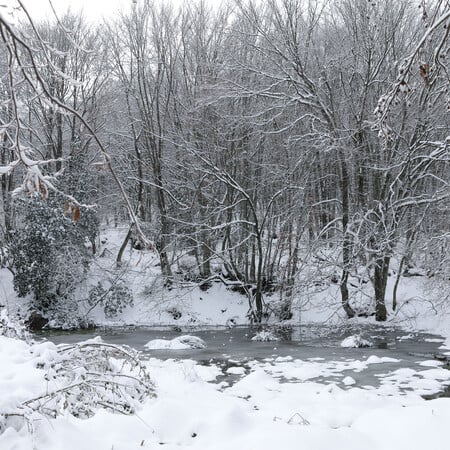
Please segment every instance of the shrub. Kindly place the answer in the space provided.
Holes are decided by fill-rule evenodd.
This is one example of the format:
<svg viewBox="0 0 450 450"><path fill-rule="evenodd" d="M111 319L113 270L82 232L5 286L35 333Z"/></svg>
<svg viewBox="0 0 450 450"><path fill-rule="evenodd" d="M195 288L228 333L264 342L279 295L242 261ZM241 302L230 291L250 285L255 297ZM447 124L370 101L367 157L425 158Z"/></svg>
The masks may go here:
<svg viewBox="0 0 450 450"><path fill-rule="evenodd" d="M65 217L63 209L64 199L56 195L50 195L46 201L41 198L23 199L18 201L18 213L23 219L17 230L11 235L10 250L14 275L14 288L20 297L32 295L31 308L45 313L50 311L55 312L61 307L66 310L69 302L74 302L74 292L77 286L84 278L88 269L92 256L86 247L85 243L91 230L71 217Z"/></svg>
<svg viewBox="0 0 450 450"><path fill-rule="evenodd" d="M88 304L92 307L99 305L103 307L106 318L112 318L123 312L124 309L129 306L133 306L133 296L132 292L123 282L119 281L111 284L109 288L105 289L99 281L97 285L90 290L88 298Z"/></svg>

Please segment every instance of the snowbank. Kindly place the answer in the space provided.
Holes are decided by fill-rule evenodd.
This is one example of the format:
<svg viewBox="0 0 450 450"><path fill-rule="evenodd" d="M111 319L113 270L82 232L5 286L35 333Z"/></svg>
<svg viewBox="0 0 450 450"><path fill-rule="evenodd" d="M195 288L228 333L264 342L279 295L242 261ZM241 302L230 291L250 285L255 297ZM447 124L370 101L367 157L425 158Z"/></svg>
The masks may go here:
<svg viewBox="0 0 450 450"><path fill-rule="evenodd" d="M191 361L160 360L153 358L145 363L155 383L157 396L144 402L134 415L126 416L101 410L84 421L62 410L55 418L32 417L28 424L9 418L8 426L0 429L0 449L5 450L112 450L129 450L147 448L206 450L228 450L232 448L297 450L300 446L312 450L326 449L343 450L377 450L394 448L398 450L448 449L447 434L450 417L450 398L425 401L417 392L434 392L450 382L450 372L434 364L417 371L405 369L391 373L384 368L385 359L372 356L366 360L351 360L331 362L305 361L282 358L268 362L248 362L249 373L237 367L227 372L241 376L231 387L224 381L217 381L222 372L218 366L203 366ZM55 345L48 343L32 345L3 336L0 340L0 414L13 410L17 403L39 394L46 388L45 379L52 367L42 368L36 361L46 361L55 351ZM376 363L383 380L379 388L359 387L352 375ZM312 381L312 376L326 377L326 382Z"/></svg>
<svg viewBox="0 0 450 450"><path fill-rule="evenodd" d="M213 282L208 291L203 291L194 283L183 281L181 275L169 290L163 286L157 255L150 251L133 250L128 246L123 256L122 265L117 268L115 259L120 246L128 230L127 226L102 230L98 245L98 256L91 268L88 279L80 284L77 295L81 310L88 313L88 320L102 326L130 325L184 327L209 326L224 326L231 327L248 324L248 299L218 282ZM398 306L396 311L392 311L392 292L396 277L392 274L388 279L386 303L389 313L387 325L400 326L411 331L418 330L441 334L447 338L446 347L450 349L450 306L433 280L423 276L413 276L401 279L398 287L397 298ZM374 317L347 319L341 306L339 286L332 283L327 286L315 287L313 291L304 290L294 293L292 308L293 317L288 323L294 325L313 323L340 324L345 323L360 324L375 323ZM92 309L86 302L89 290L99 282L104 282L105 275L120 281L132 290L134 299L133 306L126 308L113 318L106 317L103 309L100 305ZM6 269L0 269L0 304L8 305L10 317L27 308L26 299L18 299L13 290L11 273ZM359 309L371 297L370 292L363 292L351 299ZM266 301L277 300L275 295L264 299ZM370 282L363 287L370 290Z"/></svg>

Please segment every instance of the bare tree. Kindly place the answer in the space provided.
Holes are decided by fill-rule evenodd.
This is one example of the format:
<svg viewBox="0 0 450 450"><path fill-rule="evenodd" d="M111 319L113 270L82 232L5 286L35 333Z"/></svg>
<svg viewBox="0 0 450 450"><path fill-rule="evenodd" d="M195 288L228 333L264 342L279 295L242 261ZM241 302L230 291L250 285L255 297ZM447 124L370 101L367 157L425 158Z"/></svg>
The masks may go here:
<svg viewBox="0 0 450 450"><path fill-rule="evenodd" d="M152 247L152 243L148 241L141 229L140 225L126 192L111 163L111 158L93 127L79 111L66 102L61 100L52 90L52 86L59 86L64 85L66 81L75 86L79 83L55 65L54 61L62 55L47 43L21 0L17 0L16 9L22 12L26 25L19 28L2 13L0 17L0 35L2 47L6 49L7 61L6 77L7 81L8 103L10 110L10 120L1 128L7 135L10 150L14 156L7 166L2 166L1 174L9 174L18 166L23 167L25 172L23 184L16 192L24 192L30 195L40 195L46 199L49 190L58 191L53 181L54 173L44 174L42 168L58 162L58 158L45 159L40 155L36 155L23 139L23 133L33 132L24 125L22 105L20 99L20 93L25 90L34 93L34 102L46 104L59 114L68 114L76 117L99 150L112 177L121 193L131 219L135 225L138 235L146 246ZM75 205L81 206L79 201L69 193L65 193L66 198ZM70 41L70 31L65 29L62 23L58 22L62 30ZM54 81L50 86L48 82L50 78ZM45 70L41 67L45 61ZM49 70L53 77L48 77ZM54 82L60 80L59 84Z"/></svg>

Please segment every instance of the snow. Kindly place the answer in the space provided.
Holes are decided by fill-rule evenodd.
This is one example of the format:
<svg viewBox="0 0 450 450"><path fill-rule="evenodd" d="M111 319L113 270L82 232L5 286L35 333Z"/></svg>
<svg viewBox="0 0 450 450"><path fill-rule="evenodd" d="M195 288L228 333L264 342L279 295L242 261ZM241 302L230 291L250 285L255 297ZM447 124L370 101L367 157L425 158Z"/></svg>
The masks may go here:
<svg viewBox="0 0 450 450"><path fill-rule="evenodd" d="M188 359L157 359L155 355L143 361L155 386L155 397L146 399L138 406L135 414L124 416L99 408L94 416L84 419L74 417L62 406L58 417L45 417L36 413L26 422L19 416L7 415L17 412L21 404L45 392L59 356L58 347L51 343L28 343L15 337L13 324L3 312L1 317L11 332L0 338L0 450L129 450L147 448L217 450L236 448L266 450L281 449L336 450L422 450L429 447L438 450L448 450L447 436L450 419L450 397L426 400L421 396L437 393L450 385L450 372L440 360L421 361L418 366L391 370L389 365L400 360L368 353L352 349L367 341L355 333L341 342L348 350L348 359L331 361L321 358L295 359L291 356L269 357L262 361L229 361L232 365L204 364ZM107 319L99 307L92 311L92 320L101 325L166 325L182 327L208 325L232 326L247 323L248 300L217 282L206 293L190 283L178 283L169 292L159 284L157 262L151 252L126 251L122 268L124 282L134 291L135 303L114 319ZM402 338L413 342L419 330L441 334L444 339L430 338L429 342L443 343L442 354L450 351L450 308L443 302L439 303L423 277L411 277L401 281L398 293L399 309L391 312L387 326L401 326L409 333ZM295 301L293 323L342 323L343 318L336 286L331 286L320 293L304 294ZM80 295L101 280L105 270L115 273L114 257L125 230L117 228L99 247L99 254L107 248L106 257L97 259L88 281L80 285ZM9 271L0 270L0 303L7 306L10 319L27 305L15 298ZM199 338L182 336L172 340L154 340L147 343L146 349L188 349ZM376 369L377 385L362 385L360 375ZM364 325L373 323L373 318L354 318L347 323ZM87 376L82 366L73 368L73 378ZM97 337L91 344L101 344Z"/></svg>
<svg viewBox="0 0 450 450"><path fill-rule="evenodd" d="M444 364L440 361L434 360L426 360L428 361L423 361L418 364L425 367L439 367L443 365Z"/></svg>
<svg viewBox="0 0 450 450"><path fill-rule="evenodd" d="M183 335L175 338L171 340L157 339L152 340L145 344L145 348L149 349L166 349L181 350L198 348L205 348L206 346L205 342L201 338L194 336L187 335Z"/></svg>
<svg viewBox="0 0 450 450"><path fill-rule="evenodd" d="M277 336L275 336L275 334L270 331L268 331L264 330L259 332L254 336L250 339L253 341L266 342L273 341L277 341L279 340Z"/></svg>
<svg viewBox="0 0 450 450"><path fill-rule="evenodd" d="M365 339L358 335L352 335L344 339L341 343L341 347L346 348L361 348L370 347L374 345L369 341Z"/></svg>
<svg viewBox="0 0 450 450"><path fill-rule="evenodd" d="M342 383L346 386L351 386L356 384L356 383L355 379L349 376L346 376L342 381Z"/></svg>
<svg viewBox="0 0 450 450"><path fill-rule="evenodd" d="M101 326L117 326L130 325L184 327L222 326L231 328L235 326L248 324L247 316L249 309L248 299L219 282L213 282L208 291L202 291L197 284L176 279L171 289L164 288L161 278L158 257L151 251L132 250L129 245L124 253L121 267L116 266L116 256L129 227L119 226L115 228L108 227L102 230L97 243L98 256L91 268L88 279L79 285L77 296L80 300L80 309L88 313L89 320ZM395 312L390 308L392 301L391 296L396 277L391 275L388 279L386 304L389 312L387 325L400 326L411 333L401 339L414 339L414 334L418 331L427 331L444 336L445 346L450 348L450 304L442 300L442 290L425 276L401 278L397 294L398 307ZM299 292L294 296L292 308L293 318L288 322L293 325L316 323L339 324L345 323L360 324L375 323L373 317L366 318L358 317L347 321L341 305L339 286L334 284ZM115 279L119 279L133 291L134 307L128 307L114 318L107 318L99 305L93 309L82 299L87 299L89 290L100 282L105 282L105 274ZM0 303L8 306L9 314L12 318L18 312L26 313L28 299L18 299L12 287L12 274L6 269L0 269ZM366 301L371 292L361 292L360 299L357 295L352 300L356 307ZM189 256L181 255L178 261L183 267L189 264ZM363 286L370 290L370 282ZM270 301L272 297L266 297L264 301Z"/></svg>
<svg viewBox="0 0 450 450"><path fill-rule="evenodd" d="M241 375L245 374L245 368L243 367L231 367L226 370L227 375L228 374L235 375Z"/></svg>
<svg viewBox="0 0 450 450"><path fill-rule="evenodd" d="M0 449L5 450L28 450L43 448L47 450L111 450L124 450L161 447L172 449L188 448L201 450L239 448L270 450L277 446L286 450L297 449L299 444L309 449L383 449L410 450L421 449L426 444L437 450L447 449L446 434L450 417L450 399L424 400L419 394L437 392L450 382L450 372L435 364L422 364L423 369L404 368L391 372L387 369L392 358L371 355L366 358L335 361L325 361L319 358L301 360L290 357L268 358L264 361L248 361L245 367L238 365L222 369L214 364L206 366L191 360L162 360L152 357L145 363L155 385L156 397L147 399L138 409L135 415L125 416L99 409L93 417L83 420L63 412L55 418L44 418L34 414L30 425L9 418L0 432ZM0 413L14 412L19 404L41 393L46 385L45 379L58 355L57 346L48 342L30 344L13 338L0 337ZM354 375L374 364L379 368L380 387L359 387ZM239 375L237 382L224 382L222 376ZM90 344L101 344L100 339L93 339Z"/></svg>
<svg viewBox="0 0 450 450"><path fill-rule="evenodd" d="M98 254L105 256L97 258L91 269L89 279L80 287L79 298L87 298L88 290L100 282L104 282L105 273L113 273L132 289L134 298L134 307L126 309L115 318L107 318L100 307L94 308L89 314L92 321L105 326L131 325L189 327L218 325L230 327L247 324L248 301L245 297L228 289L221 282L214 282L207 292L201 290L197 284L176 280L170 290L164 288L160 273L159 260L155 252L132 250L129 245L123 255L121 267L116 268L116 256L125 236L128 231L128 227L118 227L113 229L109 228L102 231L98 244ZM189 257L181 256L178 263L186 266L189 262Z"/></svg>

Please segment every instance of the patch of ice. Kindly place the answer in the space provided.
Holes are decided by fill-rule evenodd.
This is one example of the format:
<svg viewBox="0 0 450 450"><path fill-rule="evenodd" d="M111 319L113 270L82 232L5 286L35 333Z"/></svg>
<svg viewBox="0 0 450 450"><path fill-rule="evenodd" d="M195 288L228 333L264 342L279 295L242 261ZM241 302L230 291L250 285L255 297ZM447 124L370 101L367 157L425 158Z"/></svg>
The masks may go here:
<svg viewBox="0 0 450 450"><path fill-rule="evenodd" d="M275 358L275 362L283 362L292 361L293 359L293 357L291 356L280 357L282 356Z"/></svg>
<svg viewBox="0 0 450 450"><path fill-rule="evenodd" d="M379 357L375 355L370 355L366 361L367 364L371 364L388 363L393 363L400 362L401 360L393 358L387 357Z"/></svg>
<svg viewBox="0 0 450 450"><path fill-rule="evenodd" d="M410 333L408 334L403 336L397 337L397 340L401 341L414 339L417 336L412 333Z"/></svg>
<svg viewBox="0 0 450 450"><path fill-rule="evenodd" d="M444 364L440 361L436 360L427 360L419 363L420 366L427 367L439 367L443 365Z"/></svg>

